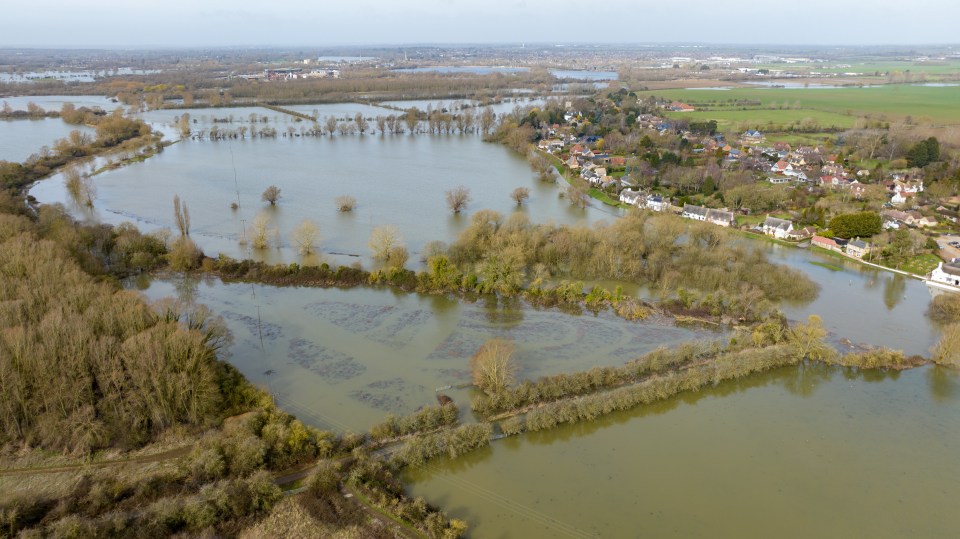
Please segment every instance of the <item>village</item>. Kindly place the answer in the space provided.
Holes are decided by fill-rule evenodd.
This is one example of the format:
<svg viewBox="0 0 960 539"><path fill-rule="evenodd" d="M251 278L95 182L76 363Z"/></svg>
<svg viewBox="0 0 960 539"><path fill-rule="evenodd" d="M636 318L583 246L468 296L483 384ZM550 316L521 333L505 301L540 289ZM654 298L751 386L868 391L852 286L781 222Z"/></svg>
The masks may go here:
<svg viewBox="0 0 960 539"><path fill-rule="evenodd" d="M637 181L647 165L639 154L612 155L606 151L603 136L576 134L587 120L584 113L572 110L568 101L563 125L554 124L542 132L537 149L558 159L567 178L589 187L591 194L609 204L613 200L623 207L634 207L655 212L667 212L697 221L759 235L787 245L818 248L853 259L878 262L884 269L894 269L882 260L900 230L899 240L914 242L913 256L925 251L937 256L936 262L928 254L921 274L915 268L907 274L953 286L960 286L960 236L956 235L960 218L960 197L935 197L925 192L923 167L905 167L901 170L871 170L846 161L839 145L793 145L784 141L769 140L765 134L752 128L737 135L735 141L716 131L716 121L706 133L701 124L677 120L677 113L695 112L695 107L681 102L657 101L661 113L638 112L634 122L647 139L668 140L679 137L679 147L686 150L686 166L716 161L723 170L749 171L758 189L778 188L810 203L778 208L773 211L756 211L748 206L718 206L716 197L682 194L659 175L653 183ZM880 227L873 232L846 238L829 228L830 220L821 217L816 224L802 217L824 199L842 200L842 206L876 214ZM658 157L672 153L659 151Z"/></svg>

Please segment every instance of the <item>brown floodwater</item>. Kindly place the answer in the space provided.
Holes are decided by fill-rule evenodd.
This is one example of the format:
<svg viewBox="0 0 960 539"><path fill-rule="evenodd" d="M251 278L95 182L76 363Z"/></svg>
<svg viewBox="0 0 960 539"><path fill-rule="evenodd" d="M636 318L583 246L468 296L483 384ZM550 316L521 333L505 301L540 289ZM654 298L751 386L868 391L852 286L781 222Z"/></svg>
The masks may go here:
<svg viewBox="0 0 960 539"><path fill-rule="evenodd" d="M819 365L778 370L596 421L498 441L488 448L452 461L440 460L406 474L411 493L443 507L451 516L468 520L474 538L564 537L799 537L954 537L960 527L960 516L955 507L960 488L960 377L932 366L898 374L864 373Z"/></svg>

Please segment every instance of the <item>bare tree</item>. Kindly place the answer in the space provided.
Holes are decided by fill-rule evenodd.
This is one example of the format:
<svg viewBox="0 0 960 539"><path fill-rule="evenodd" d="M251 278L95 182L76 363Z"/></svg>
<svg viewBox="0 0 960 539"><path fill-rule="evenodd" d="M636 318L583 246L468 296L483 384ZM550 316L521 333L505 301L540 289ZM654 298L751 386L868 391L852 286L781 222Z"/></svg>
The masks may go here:
<svg viewBox="0 0 960 539"><path fill-rule="evenodd" d="M271 237L275 235L275 231L270 228L271 219L264 214L259 214L254 219L251 225L251 243L254 248L259 249L265 249L269 246Z"/></svg>
<svg viewBox="0 0 960 539"><path fill-rule="evenodd" d="M523 187L518 187L511 192L510 197L516 202L518 206L522 205L524 200L528 199L530 196L530 189Z"/></svg>
<svg viewBox="0 0 960 539"><path fill-rule="evenodd" d="M85 205L91 208L93 207L93 198L96 192L95 186L91 177L74 167L70 167L64 174L64 182L68 192L77 203Z"/></svg>
<svg viewBox="0 0 960 539"><path fill-rule="evenodd" d="M262 201L268 202L272 205L276 205L277 201L281 198L281 189L274 185L270 185L262 194Z"/></svg>
<svg viewBox="0 0 960 539"><path fill-rule="evenodd" d="M297 247L300 254L304 255L308 255L314 252L316 243L319 237L319 227L312 221L308 219L304 219L297 226L291 234L293 242Z"/></svg>
<svg viewBox="0 0 960 539"><path fill-rule="evenodd" d="M467 205L471 199L470 190L466 187L462 185L445 192L446 202L450 210L456 214L460 213Z"/></svg>
<svg viewBox="0 0 960 539"><path fill-rule="evenodd" d="M491 107L486 107L480 115L480 119L479 120L481 133L484 137L490 132L496 121L496 117Z"/></svg>
<svg viewBox="0 0 960 539"><path fill-rule="evenodd" d="M332 116L328 116L325 121L325 130L328 135L334 135L338 128L338 121L336 117Z"/></svg>
<svg viewBox="0 0 960 539"><path fill-rule="evenodd" d="M356 128L362 136L369 127L369 123L368 122L363 115L363 114L358 112L355 116L354 120Z"/></svg>
<svg viewBox="0 0 960 539"><path fill-rule="evenodd" d="M368 245L371 250L373 258L379 260L384 261L388 261L392 249L402 246L402 238L396 225L382 225L373 229L369 240Z"/></svg>
<svg viewBox="0 0 960 539"><path fill-rule="evenodd" d="M515 347L512 342L498 338L486 341L473 356L470 361L473 383L489 395L494 395L500 393L512 383L517 369L513 359Z"/></svg>
<svg viewBox="0 0 960 539"><path fill-rule="evenodd" d="M181 203L181 200L178 195L175 195L173 200L175 223L182 237L183 236L189 236L190 220L189 212L185 203Z"/></svg>
<svg viewBox="0 0 960 539"><path fill-rule="evenodd" d="M583 209L589 205L589 196L579 185L571 184L567 187L565 195L570 203L570 204L582 209Z"/></svg>
<svg viewBox="0 0 960 539"><path fill-rule="evenodd" d="M354 197L347 195L337 196L335 200L335 205L338 211L343 212L349 212L353 210L357 203L356 199Z"/></svg>
<svg viewBox="0 0 960 539"><path fill-rule="evenodd" d="M376 124L378 132L381 136L385 134L387 130L387 119L382 115L377 115L375 119Z"/></svg>
<svg viewBox="0 0 960 539"><path fill-rule="evenodd" d="M419 123L419 111L416 107L412 107L407 109L403 119L407 126L407 127L411 134L415 133L417 127Z"/></svg>

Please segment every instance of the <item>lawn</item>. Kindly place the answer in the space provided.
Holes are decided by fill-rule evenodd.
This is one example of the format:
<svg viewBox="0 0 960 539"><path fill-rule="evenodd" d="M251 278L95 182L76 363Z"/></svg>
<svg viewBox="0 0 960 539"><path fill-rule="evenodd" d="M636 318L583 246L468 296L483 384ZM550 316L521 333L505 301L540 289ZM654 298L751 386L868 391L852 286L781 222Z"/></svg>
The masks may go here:
<svg viewBox="0 0 960 539"><path fill-rule="evenodd" d="M941 261L940 258L932 254L923 254L909 259L901 265L899 269L918 275L926 275L936 268Z"/></svg>
<svg viewBox="0 0 960 539"><path fill-rule="evenodd" d="M735 113L734 118L742 117L742 113L753 113L757 121L766 121L766 114L773 118L781 114L804 115L816 111L837 115L885 117L889 119L904 118L910 115L915 121L939 124L960 124L960 109L957 105L960 91L957 87L934 87L910 85L884 85L877 87L856 87L832 89L800 88L735 88L723 91L685 90L665 90L638 92L641 97L651 95L713 108L732 105L730 101L740 99L759 101L764 106L786 104L799 110L784 110L728 111ZM707 116L693 116L700 119Z"/></svg>

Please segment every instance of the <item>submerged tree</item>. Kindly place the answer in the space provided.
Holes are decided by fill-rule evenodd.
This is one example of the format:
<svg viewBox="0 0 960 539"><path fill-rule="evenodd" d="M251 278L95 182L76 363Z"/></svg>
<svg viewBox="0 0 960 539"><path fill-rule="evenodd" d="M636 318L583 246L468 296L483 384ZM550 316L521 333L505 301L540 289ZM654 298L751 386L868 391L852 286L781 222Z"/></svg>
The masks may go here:
<svg viewBox="0 0 960 539"><path fill-rule="evenodd" d="M265 215L261 214L255 217L251 225L251 243L254 248L259 249L264 249L268 247L270 242L270 238L274 235L274 231L270 227L270 218Z"/></svg>
<svg viewBox="0 0 960 539"><path fill-rule="evenodd" d="M510 197L516 202L518 206L522 205L524 201L530 197L530 189L523 187L518 187L511 192Z"/></svg>
<svg viewBox="0 0 960 539"><path fill-rule="evenodd" d="M473 383L489 395L494 395L501 392L513 383L517 368L513 359L515 347L511 341L497 338L486 341L473 356L470 361Z"/></svg>
<svg viewBox="0 0 960 539"><path fill-rule="evenodd" d="M382 261L388 261L390 257L391 251L398 247L402 247L402 238L398 229L395 225L382 225L373 229L369 240L368 245L371 250L373 258Z"/></svg>
<svg viewBox="0 0 960 539"><path fill-rule="evenodd" d="M954 323L945 328L941 338L932 350L933 361L939 365L955 367L960 367L960 323Z"/></svg>
<svg viewBox="0 0 960 539"><path fill-rule="evenodd" d="M469 188L461 185L445 193L447 205L451 211L457 214L463 210L471 200L471 196Z"/></svg>
<svg viewBox="0 0 960 539"><path fill-rule="evenodd" d="M349 212L353 210L357 203L356 199L354 197L347 195L337 196L335 200L335 205L338 211L343 212Z"/></svg>
<svg viewBox="0 0 960 539"><path fill-rule="evenodd" d="M314 252L316 242L319 237L319 227L312 221L308 219L304 219L292 232L292 238L294 243L297 247L300 254L304 255L308 255Z"/></svg>
<svg viewBox="0 0 960 539"><path fill-rule="evenodd" d="M281 189L274 185L269 185L266 189L262 194L262 201L268 202L272 205L276 205L277 201L281 198Z"/></svg>

